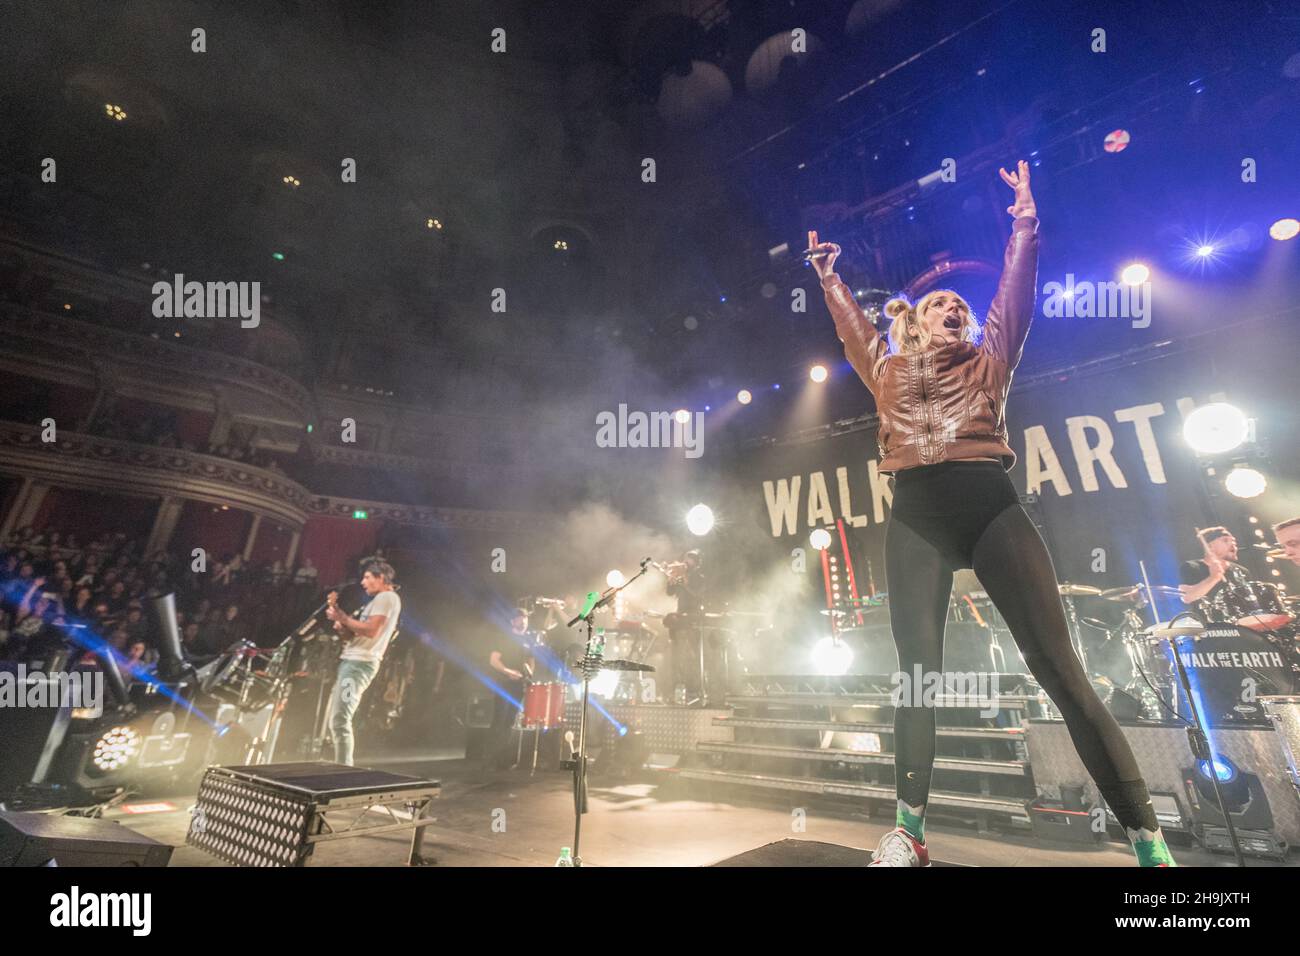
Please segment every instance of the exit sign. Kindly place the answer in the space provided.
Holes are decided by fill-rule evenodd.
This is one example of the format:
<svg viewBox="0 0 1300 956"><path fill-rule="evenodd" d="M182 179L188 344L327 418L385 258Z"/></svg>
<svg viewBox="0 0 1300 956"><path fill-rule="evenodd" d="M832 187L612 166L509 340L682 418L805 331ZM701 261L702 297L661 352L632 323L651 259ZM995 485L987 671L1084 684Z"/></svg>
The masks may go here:
<svg viewBox="0 0 1300 956"><path fill-rule="evenodd" d="M368 511L357 509L359 510L354 510L353 515L354 519L362 520L368 518Z"/></svg>

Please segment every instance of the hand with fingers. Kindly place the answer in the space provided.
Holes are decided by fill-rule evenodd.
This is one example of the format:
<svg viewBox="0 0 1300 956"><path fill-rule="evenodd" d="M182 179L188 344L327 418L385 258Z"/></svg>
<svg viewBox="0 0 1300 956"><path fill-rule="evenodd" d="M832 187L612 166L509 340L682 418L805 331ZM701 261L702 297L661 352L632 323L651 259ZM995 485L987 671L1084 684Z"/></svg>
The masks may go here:
<svg viewBox="0 0 1300 956"><path fill-rule="evenodd" d="M1030 217L1036 217L1036 205L1030 189L1030 180L1029 165L1025 160L1018 161L1017 172L1009 173L1003 168L999 169L1000 176L1005 183L1013 188L1015 195L1014 205L1007 207L1007 212L1015 218Z"/></svg>
<svg viewBox="0 0 1300 956"><path fill-rule="evenodd" d="M815 254L809 259L821 280L834 272L834 262L841 252L841 248L837 244L828 242L818 242L817 231L809 231L809 247Z"/></svg>

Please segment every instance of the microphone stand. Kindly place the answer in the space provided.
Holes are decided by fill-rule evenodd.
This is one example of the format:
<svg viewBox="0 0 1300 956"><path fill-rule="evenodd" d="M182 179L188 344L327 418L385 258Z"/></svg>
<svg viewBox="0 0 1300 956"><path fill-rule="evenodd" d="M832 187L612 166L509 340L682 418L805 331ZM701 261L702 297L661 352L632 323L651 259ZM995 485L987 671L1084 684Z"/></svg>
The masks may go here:
<svg viewBox="0 0 1300 956"><path fill-rule="evenodd" d="M328 699L325 693L326 681L322 675L317 688L315 714L313 719L311 736L309 746L309 759L319 759L324 749L326 710ZM328 607L329 601L328 596L293 630L288 639L297 641L301 664L304 654L302 645L313 630L324 629L319 623L320 614ZM348 584L344 583L327 589L327 593L332 592L339 593ZM329 634L330 641L334 640L335 635Z"/></svg>
<svg viewBox="0 0 1300 956"><path fill-rule="evenodd" d="M1195 761L1204 761L1209 773L1209 778L1217 807L1225 822L1226 829L1238 867L1245 867L1246 863L1231 815L1226 806L1208 734L1208 725L1205 717L1197 706L1189 675L1180 655L1178 645L1179 636L1190 636L1194 648L1197 631L1204 630L1204 625L1198 621L1195 630L1181 634L1171 624L1169 628L1169 639L1175 671L1188 703L1191 719L1185 728L1189 746ZM1144 562L1139 563L1156 626L1161 627L1160 617L1154 599Z"/></svg>
<svg viewBox="0 0 1300 956"><path fill-rule="evenodd" d="M590 682L601 669L604 647L603 628L598 639L594 626L594 612L611 603L622 590L647 573L651 558L641 561L639 572L620 586L609 588L601 594L588 592L584 609L566 624L567 628L585 622L587 634L585 652L581 665L583 680L583 690L577 749L571 752L569 760L561 763L561 769L571 770L573 774L575 825L572 852L572 865L576 867L583 865L579 852L582 815L588 812L587 791L587 734Z"/></svg>

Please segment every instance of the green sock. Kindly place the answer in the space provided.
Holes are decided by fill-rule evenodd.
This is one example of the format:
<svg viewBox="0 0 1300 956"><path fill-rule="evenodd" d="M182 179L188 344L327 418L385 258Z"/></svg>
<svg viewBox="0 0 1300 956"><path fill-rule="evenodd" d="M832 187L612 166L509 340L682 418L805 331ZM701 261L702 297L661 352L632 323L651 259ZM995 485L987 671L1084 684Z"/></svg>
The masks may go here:
<svg viewBox="0 0 1300 956"><path fill-rule="evenodd" d="M1169 850L1162 833L1158 828L1153 832L1144 828L1139 830L1125 830L1132 844L1140 866L1145 867L1154 867L1162 864L1171 867L1177 866Z"/></svg>
<svg viewBox="0 0 1300 956"><path fill-rule="evenodd" d="M924 804L914 807L910 806L902 800L898 800L896 815L896 826L904 829L918 842L924 843Z"/></svg>

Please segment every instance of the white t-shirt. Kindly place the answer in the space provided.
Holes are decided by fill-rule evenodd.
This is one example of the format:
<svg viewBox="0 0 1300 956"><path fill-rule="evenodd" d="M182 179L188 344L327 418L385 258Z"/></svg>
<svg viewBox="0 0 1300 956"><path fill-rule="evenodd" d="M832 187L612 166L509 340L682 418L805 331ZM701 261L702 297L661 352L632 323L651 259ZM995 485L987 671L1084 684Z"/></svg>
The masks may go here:
<svg viewBox="0 0 1300 956"><path fill-rule="evenodd" d="M381 615L386 618L380 631L376 636L369 638L354 634L340 655L343 660L381 661L388 645L396 629L401 609L401 602L396 592L391 590L378 592L358 614L358 620L365 622L370 616Z"/></svg>

